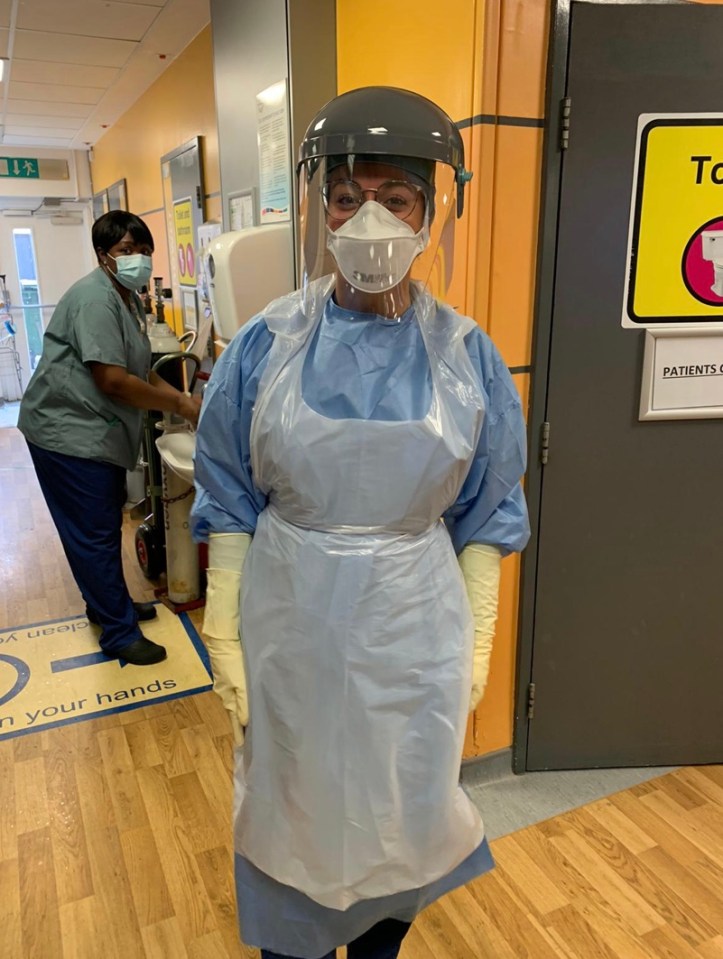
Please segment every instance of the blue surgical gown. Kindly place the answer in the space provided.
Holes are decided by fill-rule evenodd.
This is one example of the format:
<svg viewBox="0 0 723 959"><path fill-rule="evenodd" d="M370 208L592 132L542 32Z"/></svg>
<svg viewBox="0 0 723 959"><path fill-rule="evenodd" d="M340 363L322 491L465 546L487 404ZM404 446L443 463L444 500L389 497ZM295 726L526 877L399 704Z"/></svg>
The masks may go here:
<svg viewBox="0 0 723 959"><path fill-rule="evenodd" d="M425 345L412 307L398 321L343 309L330 299L308 352L302 378L303 399L313 410L329 418L360 418L391 421L422 419L428 411L432 394L431 375ZM216 363L204 397L198 433L195 461L196 495L192 516L194 537L206 541L210 532L253 532L267 499L253 482L250 448L250 425L259 382L266 366L273 338L262 316L255 318L239 331ZM458 554L469 541L496 546L503 555L523 549L529 537L528 515L520 480L526 465L525 427L518 394L508 370L494 344L480 328L475 328L464 339L487 406L484 422L470 470L456 501L443 517Z"/></svg>

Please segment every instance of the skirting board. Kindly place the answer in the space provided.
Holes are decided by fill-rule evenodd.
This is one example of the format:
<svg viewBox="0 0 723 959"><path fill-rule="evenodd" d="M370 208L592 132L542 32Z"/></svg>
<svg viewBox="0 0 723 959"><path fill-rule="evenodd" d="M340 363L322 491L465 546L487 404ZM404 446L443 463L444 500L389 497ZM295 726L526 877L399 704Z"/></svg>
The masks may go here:
<svg viewBox="0 0 723 959"><path fill-rule="evenodd" d="M512 748L505 748L494 752L464 760L461 765L460 782L467 787L477 786L507 778L513 774L512 761Z"/></svg>

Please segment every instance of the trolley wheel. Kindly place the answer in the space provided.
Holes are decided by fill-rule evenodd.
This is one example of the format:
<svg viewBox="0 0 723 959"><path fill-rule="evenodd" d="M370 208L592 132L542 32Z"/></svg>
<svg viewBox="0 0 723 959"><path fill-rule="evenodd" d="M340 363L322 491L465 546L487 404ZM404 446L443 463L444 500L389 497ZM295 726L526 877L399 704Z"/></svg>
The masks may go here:
<svg viewBox="0 0 723 959"><path fill-rule="evenodd" d="M135 545L136 555L142 572L149 580L157 579L165 568L165 562L164 551L158 531L152 526L146 522L139 524L135 534Z"/></svg>

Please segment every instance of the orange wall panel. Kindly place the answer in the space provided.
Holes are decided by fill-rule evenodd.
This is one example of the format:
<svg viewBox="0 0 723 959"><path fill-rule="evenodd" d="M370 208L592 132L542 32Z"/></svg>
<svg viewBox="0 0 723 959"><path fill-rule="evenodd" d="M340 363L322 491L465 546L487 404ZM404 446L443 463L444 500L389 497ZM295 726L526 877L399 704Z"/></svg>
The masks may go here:
<svg viewBox="0 0 723 959"><path fill-rule="evenodd" d="M165 217L163 211L148 212L142 217L154 237L155 247L153 258L153 270L154 276L170 277L170 268L168 260L168 246L165 227ZM166 278L166 285L170 282Z"/></svg>
<svg viewBox="0 0 723 959"><path fill-rule="evenodd" d="M207 222L222 222L222 201L220 195L208 196L205 201L205 218Z"/></svg>
<svg viewBox="0 0 723 959"><path fill-rule="evenodd" d="M391 8L387 0L367 0L363 5L356 0L337 0L337 76L339 93L366 85L390 85L413 90L436 102L455 120L470 116L472 111L472 81L475 52L475 22L478 3L473 0L448 0L442 5L422 0L399 0Z"/></svg>
<svg viewBox="0 0 723 959"><path fill-rule="evenodd" d="M534 304L542 142L542 130L528 127L498 126L496 140L496 170L494 199L489 332L510 367L530 364Z"/></svg>
<svg viewBox="0 0 723 959"><path fill-rule="evenodd" d="M476 228L475 219L476 207L472 185L475 181L475 176L465 189L465 204L463 216L451 225L454 233L453 267L451 281L445 290L432 285L431 290L433 294L451 305L460 312L466 315L471 315L470 282L468 271L468 255L470 231ZM465 153L465 165L469 168L473 131L468 128L461 130Z"/></svg>
<svg viewBox="0 0 723 959"><path fill-rule="evenodd" d="M495 167L497 128L494 124L476 124L470 131L471 145L467 165L474 175L468 186L469 232L466 251L466 270L468 277L468 298L466 312L476 320L479 325L489 333L490 329L490 295L495 193Z"/></svg>
<svg viewBox="0 0 723 959"><path fill-rule="evenodd" d="M497 100L499 73L499 50L501 7L502 0L487 0L477 4L476 33L475 42L477 53L472 80L474 94L472 115L483 114L489 116L498 114Z"/></svg>
<svg viewBox="0 0 723 959"><path fill-rule="evenodd" d="M545 107L546 45L540 41L547 35L550 6L549 0L504 0L501 12L499 58L499 87L497 109L498 115L542 118Z"/></svg>

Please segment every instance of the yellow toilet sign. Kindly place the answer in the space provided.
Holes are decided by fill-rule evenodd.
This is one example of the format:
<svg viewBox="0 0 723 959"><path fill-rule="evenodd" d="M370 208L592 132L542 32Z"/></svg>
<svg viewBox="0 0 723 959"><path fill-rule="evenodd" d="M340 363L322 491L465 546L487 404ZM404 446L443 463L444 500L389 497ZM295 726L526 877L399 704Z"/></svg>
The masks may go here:
<svg viewBox="0 0 723 959"><path fill-rule="evenodd" d="M644 114L639 118L622 325L627 328L666 327L673 325L723 323L723 114Z"/></svg>

